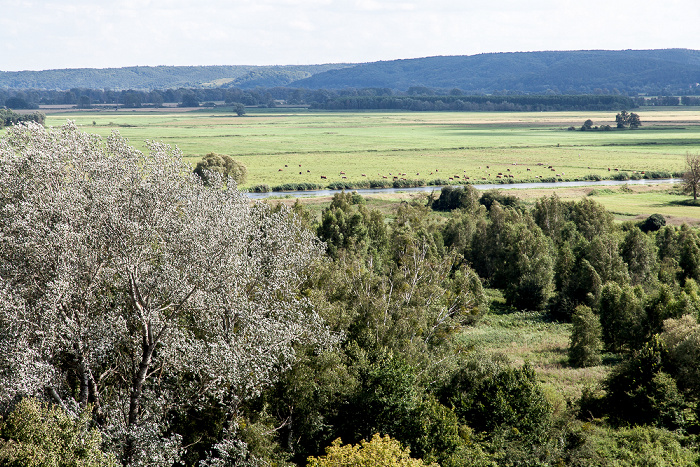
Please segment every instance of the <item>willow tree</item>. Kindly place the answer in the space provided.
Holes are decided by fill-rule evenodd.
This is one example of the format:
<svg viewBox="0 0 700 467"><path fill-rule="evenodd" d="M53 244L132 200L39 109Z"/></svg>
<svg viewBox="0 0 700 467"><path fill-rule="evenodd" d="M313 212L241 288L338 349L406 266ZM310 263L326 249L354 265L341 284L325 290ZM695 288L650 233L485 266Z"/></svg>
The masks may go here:
<svg viewBox="0 0 700 467"><path fill-rule="evenodd" d="M214 403L235 426L235 405L257 394L294 360L293 344L329 342L323 323L307 301L296 292L308 268L323 251L319 242L286 211L273 213L264 204L254 204L213 173L206 187L182 160L179 151L161 143L149 143L149 153L138 152L116 133L105 140L82 132L71 122L56 130L33 124L12 127L0 141L0 366L0 402L7 406L23 396L45 397L72 414L92 406L93 420L107 438L107 446L127 465L172 465L182 451L179 435L169 425L173 413Z"/></svg>

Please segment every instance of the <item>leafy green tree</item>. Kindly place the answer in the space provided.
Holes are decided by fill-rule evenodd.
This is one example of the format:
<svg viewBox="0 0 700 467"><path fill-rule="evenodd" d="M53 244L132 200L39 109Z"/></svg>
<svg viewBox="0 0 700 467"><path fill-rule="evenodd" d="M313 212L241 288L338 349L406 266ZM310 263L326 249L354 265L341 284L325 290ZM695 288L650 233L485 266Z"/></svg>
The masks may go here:
<svg viewBox="0 0 700 467"><path fill-rule="evenodd" d="M233 105L233 109L239 117L244 115L246 114L245 105L241 103L234 103Z"/></svg>
<svg viewBox="0 0 700 467"><path fill-rule="evenodd" d="M656 266L656 258L657 256L654 243L651 238L646 235L639 229L635 227L628 232L620 246L621 255L627 266L632 285L645 284L653 279Z"/></svg>
<svg viewBox="0 0 700 467"><path fill-rule="evenodd" d="M681 388L696 398L700 396L700 369L698 365L700 358L700 327L695 316L688 314L676 319L671 318L664 321L663 331L660 335L661 340L664 344L667 351L670 370Z"/></svg>
<svg viewBox="0 0 700 467"><path fill-rule="evenodd" d="M613 230L613 215L606 210L601 204L589 198L585 198L571 206L571 220L575 223L578 230L586 240L591 241L596 237Z"/></svg>
<svg viewBox="0 0 700 467"><path fill-rule="evenodd" d="M528 365L518 368L510 367L481 356L466 362L439 391L441 401L449 407L453 407L460 422L468 425L478 433L482 433L490 438L498 437L499 433L533 442L543 442L550 427L552 409L543 392L536 378L535 371Z"/></svg>
<svg viewBox="0 0 700 467"><path fill-rule="evenodd" d="M570 365L577 367L585 367L599 365L602 361L601 357L602 343L601 337L602 333L600 321L597 315L587 306L579 305L574 312L572 316L572 330L568 353Z"/></svg>
<svg viewBox="0 0 700 467"><path fill-rule="evenodd" d="M99 430L91 425L91 409L87 406L76 418L57 406L44 403L32 398L24 398L15 408L5 420L0 419L0 464L10 467L50 467L54 466L71 467L117 467L117 459L110 453L105 453L101 450L102 436Z"/></svg>
<svg viewBox="0 0 700 467"><path fill-rule="evenodd" d="M564 227L570 216L570 203L562 202L555 192L551 197L543 197L537 200L533 209L533 218L537 224L547 236L554 239L558 242L561 238L560 234Z"/></svg>
<svg viewBox="0 0 700 467"><path fill-rule="evenodd" d="M641 126L642 126L642 124L639 115L633 112L629 114L628 125L629 123L630 128L637 128Z"/></svg>
<svg viewBox="0 0 700 467"><path fill-rule="evenodd" d="M368 251L374 256L378 255L385 247L387 242L387 232L383 217L379 211L375 210L370 211L366 208L364 199L355 193L335 193L329 207L323 210L321 221L317 228L317 234L322 241L326 242L327 252L332 258L337 258L342 250L364 252Z"/></svg>
<svg viewBox="0 0 700 467"><path fill-rule="evenodd" d="M617 114L615 119L617 128L624 128L628 125L629 121L629 113L625 110L623 110Z"/></svg>
<svg viewBox="0 0 700 467"><path fill-rule="evenodd" d="M586 247L585 256L588 261L595 270L603 283L610 281L616 282L619 284L625 284L629 282L629 274L625 263L621 255L617 235L610 233L606 233L595 237L590 242Z"/></svg>
<svg viewBox="0 0 700 467"><path fill-rule="evenodd" d="M205 184L211 184L211 173L214 172L218 174L226 180L229 177L234 180L237 184L244 184L247 178L247 168L240 162L227 155L212 153L208 153L197 164L193 172L201 178Z"/></svg>
<svg viewBox="0 0 700 467"><path fill-rule="evenodd" d="M537 225L515 224L506 235L507 248L504 257L505 262L504 266L507 284L504 293L507 302L520 309L526 309L533 310L542 309L549 297L552 290L554 271L554 261L550 253L553 249L551 240L543 234Z"/></svg>
<svg viewBox="0 0 700 467"><path fill-rule="evenodd" d="M640 230L645 233L654 232L659 230L666 225L666 219L660 214L652 214L639 226Z"/></svg>
<svg viewBox="0 0 700 467"><path fill-rule="evenodd" d="M684 428L687 422L686 408L687 404L674 379L665 369L663 344L657 336L643 346L640 350L636 351L605 379L603 385L606 391L605 400L611 420L617 424L648 424L671 429Z"/></svg>
<svg viewBox="0 0 700 467"><path fill-rule="evenodd" d="M182 94L182 100L179 106L182 107L199 107L200 102L196 94L192 91L187 91Z"/></svg>
<svg viewBox="0 0 700 467"><path fill-rule="evenodd" d="M593 121L589 119L587 119L583 124L581 127L581 130L584 131L591 130L593 126Z"/></svg>
<svg viewBox="0 0 700 467"><path fill-rule="evenodd" d="M442 211L451 211L455 209L464 209L468 212L473 212L479 207L479 193L474 187L468 185L464 187L458 187L446 186L442 188L439 198L431 202L431 206L433 210Z"/></svg>
<svg viewBox="0 0 700 467"><path fill-rule="evenodd" d="M607 349L614 352L619 352L625 349L636 349L645 339L645 322L644 293L640 286L632 287L628 285L621 286L614 282L608 282L602 287L599 309L599 313L602 330L603 341Z"/></svg>
<svg viewBox="0 0 700 467"><path fill-rule="evenodd" d="M696 231L683 225L677 237L678 265L680 268L680 275L679 279L683 282L689 278L700 282L700 239Z"/></svg>
<svg viewBox="0 0 700 467"><path fill-rule="evenodd" d="M559 247L555 265L555 285L556 291L549 309L555 314L567 318L571 316L577 306L582 305L593 307L597 305L603 283L595 269L584 257L584 240L573 247L571 241L566 241Z"/></svg>

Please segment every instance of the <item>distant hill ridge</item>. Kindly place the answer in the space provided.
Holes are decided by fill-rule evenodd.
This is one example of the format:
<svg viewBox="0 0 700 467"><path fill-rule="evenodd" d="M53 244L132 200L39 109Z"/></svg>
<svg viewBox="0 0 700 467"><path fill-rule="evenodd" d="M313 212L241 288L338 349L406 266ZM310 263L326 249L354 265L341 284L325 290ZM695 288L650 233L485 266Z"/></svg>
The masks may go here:
<svg viewBox="0 0 700 467"><path fill-rule="evenodd" d="M685 49L660 49L656 50L592 50L492 53L464 56L440 56L356 64L334 64L295 66L171 66L0 72L0 89L46 89L65 90L73 88L112 89L164 89L182 87L236 87L244 89L279 86L312 89L383 88L404 91L417 87L437 89L456 89L466 93L651 93L697 93L700 81L700 51Z"/></svg>
<svg viewBox="0 0 700 467"><path fill-rule="evenodd" d="M309 77L317 73L348 66L347 64L326 64L322 65L256 66L235 65L231 66L142 66L115 68L92 68L60 69L37 71L20 71L14 72L0 71L0 89L29 89L65 91L74 88L107 89L118 91L130 89L135 90L144 90L182 88L229 87L246 88L284 86L292 82Z"/></svg>

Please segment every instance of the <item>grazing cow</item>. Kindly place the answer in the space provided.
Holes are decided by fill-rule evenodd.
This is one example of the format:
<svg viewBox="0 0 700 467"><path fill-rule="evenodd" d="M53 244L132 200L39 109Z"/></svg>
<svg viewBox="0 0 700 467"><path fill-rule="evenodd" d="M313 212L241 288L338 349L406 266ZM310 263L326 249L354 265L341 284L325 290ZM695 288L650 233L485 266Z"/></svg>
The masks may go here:
<svg viewBox="0 0 700 467"><path fill-rule="evenodd" d="M383 179L387 179L389 177L386 176L382 176Z"/></svg>
<svg viewBox="0 0 700 467"><path fill-rule="evenodd" d="M529 168L525 169L528 171L531 171L531 169Z"/></svg>
<svg viewBox="0 0 700 467"><path fill-rule="evenodd" d="M343 179L347 179L347 177L345 176L340 177Z"/></svg>
<svg viewBox="0 0 700 467"><path fill-rule="evenodd" d="M327 179L327 176L323 175L319 176L322 178L320 179Z"/></svg>
<svg viewBox="0 0 700 467"><path fill-rule="evenodd" d="M346 172L342 171L341 170L340 175L345 175L345 173Z"/></svg>
<svg viewBox="0 0 700 467"><path fill-rule="evenodd" d="M366 177L366 174L362 173L364 174L361 174L361 176Z"/></svg>
<svg viewBox="0 0 700 467"><path fill-rule="evenodd" d="M310 173L310 170L307 170L307 173Z"/></svg>
<svg viewBox="0 0 700 467"><path fill-rule="evenodd" d="M277 170L280 172L284 170L281 168Z"/></svg>

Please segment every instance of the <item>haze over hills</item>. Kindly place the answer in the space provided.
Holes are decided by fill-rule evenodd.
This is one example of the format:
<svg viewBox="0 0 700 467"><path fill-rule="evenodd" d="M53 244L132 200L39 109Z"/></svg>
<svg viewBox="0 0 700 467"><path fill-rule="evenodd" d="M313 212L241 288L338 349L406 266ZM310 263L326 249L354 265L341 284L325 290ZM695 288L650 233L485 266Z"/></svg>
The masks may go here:
<svg viewBox="0 0 700 467"><path fill-rule="evenodd" d="M493 53L464 56L443 56L354 64L334 64L294 66L169 66L5 72L0 72L0 89L29 89L62 90L82 88L122 90L127 89L148 89L232 87L246 89L277 86L312 89L378 88L406 91L413 87L425 87L435 89L458 89L465 93L553 93L580 94L601 92L630 94L645 93L696 94L700 83L700 51L684 49L609 51L605 50Z"/></svg>

